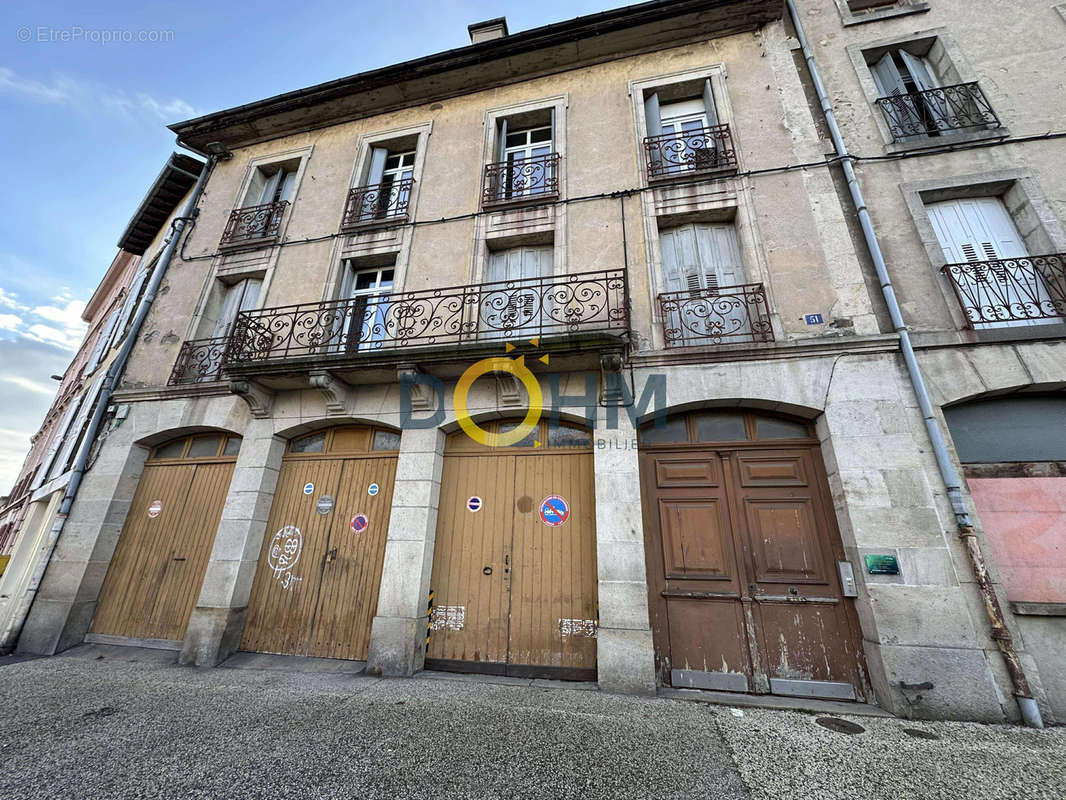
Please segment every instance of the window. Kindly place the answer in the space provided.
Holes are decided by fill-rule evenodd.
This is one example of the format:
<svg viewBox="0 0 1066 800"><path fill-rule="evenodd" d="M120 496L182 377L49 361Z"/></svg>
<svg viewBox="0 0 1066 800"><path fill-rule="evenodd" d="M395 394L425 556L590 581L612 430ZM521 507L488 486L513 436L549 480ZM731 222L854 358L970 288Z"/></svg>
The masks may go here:
<svg viewBox="0 0 1066 800"><path fill-rule="evenodd" d="M484 339L499 338L528 338L538 335L551 312L551 298L542 279L552 277L554 270L552 245L511 248L490 252L485 277L485 284L480 305L479 337Z"/></svg>
<svg viewBox="0 0 1066 800"><path fill-rule="evenodd" d="M339 299L352 301L344 306L344 312L338 314L334 326L334 341L338 343L336 351L362 351L373 350L396 332L390 329L389 310L389 296L393 286L394 266L360 269L356 262L350 261L345 264Z"/></svg>
<svg viewBox="0 0 1066 800"><path fill-rule="evenodd" d="M978 197L928 203L926 209L946 262L945 271L970 323L975 329L1034 325L1065 322L1063 314L1066 309L1066 282L1061 259L1054 257L1032 258L1001 197Z"/></svg>
<svg viewBox="0 0 1066 800"><path fill-rule="evenodd" d="M644 91L644 109L648 135L644 142L649 178L655 179L735 166L735 159L727 127L720 124L710 79L703 79L698 81L688 81Z"/></svg>
<svg viewBox="0 0 1066 800"><path fill-rule="evenodd" d="M95 344L85 367L85 373L89 374L94 371L110 350L123 308L115 308L101 327Z"/></svg>
<svg viewBox="0 0 1066 800"><path fill-rule="evenodd" d="M348 226L377 220L407 218L413 179L416 151L404 145L370 146L366 172L362 185L351 191L343 225Z"/></svg>
<svg viewBox="0 0 1066 800"><path fill-rule="evenodd" d="M262 283L261 278L245 278L231 285L223 285L221 291L221 302L218 316L210 338L223 338L228 336L239 312L250 310L256 307Z"/></svg>
<svg viewBox="0 0 1066 800"><path fill-rule="evenodd" d="M260 165L253 168L239 206L231 214L220 243L223 247L246 244L261 244L268 240L273 240L279 235L285 211L294 194L296 180L300 165L300 158Z"/></svg>
<svg viewBox="0 0 1066 800"><path fill-rule="evenodd" d="M156 446L149 456L150 461L183 459L188 460L212 459L224 457L229 458L237 456L242 438L236 435L214 434L200 434L171 440Z"/></svg>
<svg viewBox="0 0 1066 800"><path fill-rule="evenodd" d="M495 154L495 163L487 165L483 190L483 202L487 204L512 202L518 200L558 194L559 179L555 135L555 109L554 107L497 119Z"/></svg>
<svg viewBox="0 0 1066 800"><path fill-rule="evenodd" d="M876 102L885 118L894 142L916 141L956 133L960 131L999 127L999 121L976 81L964 81L954 60L950 58L944 42L938 36L863 52L877 93Z"/></svg>
<svg viewBox="0 0 1066 800"><path fill-rule="evenodd" d="M299 163L299 161L266 165L255 168L246 191L242 208L249 208L255 206L291 200Z"/></svg>

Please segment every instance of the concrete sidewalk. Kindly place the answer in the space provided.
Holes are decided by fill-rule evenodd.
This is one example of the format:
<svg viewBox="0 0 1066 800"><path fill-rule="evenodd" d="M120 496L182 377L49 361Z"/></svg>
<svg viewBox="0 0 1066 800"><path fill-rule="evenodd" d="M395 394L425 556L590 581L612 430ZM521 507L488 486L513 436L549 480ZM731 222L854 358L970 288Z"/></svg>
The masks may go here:
<svg viewBox="0 0 1066 800"><path fill-rule="evenodd" d="M408 680L385 680L324 669L300 672L257 668L198 670L173 665L174 653L86 645L61 656L0 667L0 759L0 798L248 797L253 798L551 798L817 798L1061 798L1066 796L1066 730L1044 731L953 723L910 723L894 719L851 717L866 732L850 735L820 727L814 715L608 695L585 686L570 688L548 682L489 682L435 674ZM915 738L903 729L921 730L939 739Z"/></svg>

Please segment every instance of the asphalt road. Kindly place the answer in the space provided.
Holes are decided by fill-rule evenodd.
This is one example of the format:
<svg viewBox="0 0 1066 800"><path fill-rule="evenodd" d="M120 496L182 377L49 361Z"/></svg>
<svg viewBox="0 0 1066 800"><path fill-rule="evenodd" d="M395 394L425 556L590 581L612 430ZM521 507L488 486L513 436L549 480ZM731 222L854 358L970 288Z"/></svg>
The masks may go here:
<svg viewBox="0 0 1066 800"><path fill-rule="evenodd" d="M1066 728L1038 733L1017 728L852 717L866 731L853 736L824 729L808 714L721 707L666 699L640 699L534 682L495 683L438 676L393 681L334 673L231 669L198 670L172 665L173 654L86 646L60 657L0 665L0 798L334 798L387 799L510 798L723 798L907 798L1066 798ZM912 738L903 728L919 729L940 738Z"/></svg>

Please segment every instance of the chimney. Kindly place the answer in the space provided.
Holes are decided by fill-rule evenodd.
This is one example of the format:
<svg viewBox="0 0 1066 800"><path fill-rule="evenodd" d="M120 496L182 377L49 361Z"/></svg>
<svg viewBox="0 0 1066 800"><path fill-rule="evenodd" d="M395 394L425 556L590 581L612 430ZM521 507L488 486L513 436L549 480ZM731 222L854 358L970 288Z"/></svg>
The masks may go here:
<svg viewBox="0 0 1066 800"><path fill-rule="evenodd" d="M505 16L468 25L468 31L472 45L487 41L505 37L509 34Z"/></svg>

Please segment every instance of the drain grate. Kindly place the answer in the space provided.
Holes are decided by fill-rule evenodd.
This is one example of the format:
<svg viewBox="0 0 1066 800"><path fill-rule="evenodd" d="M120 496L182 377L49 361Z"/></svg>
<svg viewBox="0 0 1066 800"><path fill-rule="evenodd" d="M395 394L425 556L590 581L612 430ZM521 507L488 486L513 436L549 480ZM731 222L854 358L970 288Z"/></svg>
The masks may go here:
<svg viewBox="0 0 1066 800"><path fill-rule="evenodd" d="M833 717L820 717L815 720L817 724L829 730L839 733L850 735L857 735L865 732L865 728L857 724L847 720Z"/></svg>
<svg viewBox="0 0 1066 800"><path fill-rule="evenodd" d="M902 731L907 735L913 738L931 740L938 740L941 738L938 735L932 732L920 729L910 728L903 728Z"/></svg>

